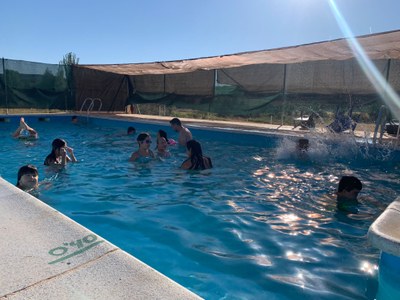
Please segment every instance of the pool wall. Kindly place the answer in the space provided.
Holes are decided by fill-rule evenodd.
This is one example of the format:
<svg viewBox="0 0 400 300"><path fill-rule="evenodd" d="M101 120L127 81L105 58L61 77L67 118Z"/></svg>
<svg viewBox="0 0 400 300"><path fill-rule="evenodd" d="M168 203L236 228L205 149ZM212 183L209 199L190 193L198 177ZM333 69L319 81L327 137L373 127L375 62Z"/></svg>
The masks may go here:
<svg viewBox="0 0 400 300"><path fill-rule="evenodd" d="M64 215L29 194L22 191L0 177L0 236L1 240L0 255L0 298L15 299L165 299L200 299L198 296L173 281Z"/></svg>
<svg viewBox="0 0 400 300"><path fill-rule="evenodd" d="M379 266L379 286L377 296L378 300L400 299L400 230L400 196L395 201L390 204L386 209L375 221L370 227L368 234L369 240L373 246L381 250L381 254Z"/></svg>

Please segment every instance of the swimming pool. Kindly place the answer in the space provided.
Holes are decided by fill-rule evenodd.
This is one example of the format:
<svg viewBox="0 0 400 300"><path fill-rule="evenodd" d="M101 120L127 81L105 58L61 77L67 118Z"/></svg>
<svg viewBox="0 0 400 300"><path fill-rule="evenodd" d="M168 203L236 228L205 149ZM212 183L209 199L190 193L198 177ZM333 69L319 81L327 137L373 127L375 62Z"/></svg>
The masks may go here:
<svg viewBox="0 0 400 300"><path fill-rule="evenodd" d="M369 159L363 159L353 141L311 140L310 159L299 160L293 157L294 143L290 137L283 138L258 134L192 129L195 138L202 142L204 153L212 157L215 168L205 173L188 172L177 169L185 157L185 152L172 147L173 156L170 160L152 162L148 164L134 164L127 161L136 144L133 137L125 136L127 122L90 118L88 124L72 125L69 117L50 117L50 122L38 122L36 117L26 117L27 122L39 131L40 139L31 143L10 139L10 133L16 128L16 119L0 123L2 150L0 161L0 175L15 184L18 167L29 162L38 165L41 179L45 178L52 184L41 189L39 198L204 298L211 299L241 299L245 298L270 299L338 299L373 298L377 276L374 268L378 265L379 251L368 246L366 234L370 225L383 210L400 193L398 154L382 161L386 156L369 150ZM337 211L332 193L336 187L339 176L345 173L355 174L364 182L359 214L347 215ZM62 173L52 173L44 168L43 162L50 149L51 140L62 136L75 150L79 163L67 167ZM161 128L167 131L171 137L177 138L167 126L141 123L133 123L139 132L143 130L154 133Z"/></svg>

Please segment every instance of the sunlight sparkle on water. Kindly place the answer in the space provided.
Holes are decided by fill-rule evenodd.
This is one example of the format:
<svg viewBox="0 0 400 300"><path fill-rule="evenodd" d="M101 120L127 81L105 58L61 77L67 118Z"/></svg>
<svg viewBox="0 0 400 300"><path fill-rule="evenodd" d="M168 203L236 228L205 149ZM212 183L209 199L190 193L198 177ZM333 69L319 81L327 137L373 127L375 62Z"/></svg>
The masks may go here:
<svg viewBox="0 0 400 300"><path fill-rule="evenodd" d="M368 274L374 275L373 274L378 270L378 266L374 264L372 264L366 261L362 261L364 262L361 262L361 266L360 269L364 272Z"/></svg>

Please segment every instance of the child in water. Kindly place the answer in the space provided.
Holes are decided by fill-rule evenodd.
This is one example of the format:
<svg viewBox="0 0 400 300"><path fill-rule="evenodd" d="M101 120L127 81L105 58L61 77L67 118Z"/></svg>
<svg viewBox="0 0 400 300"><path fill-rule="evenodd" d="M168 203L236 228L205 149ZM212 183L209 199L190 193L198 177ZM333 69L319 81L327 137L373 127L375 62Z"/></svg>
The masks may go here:
<svg viewBox="0 0 400 300"><path fill-rule="evenodd" d="M359 193L362 189L362 184L360 180L356 177L352 176L343 176L339 182L337 194L337 207L339 210L351 212L356 213L358 212L357 206L359 203L357 198Z"/></svg>
<svg viewBox="0 0 400 300"><path fill-rule="evenodd" d="M26 123L23 117L21 117L20 120L19 126L13 134L13 137L21 139L38 139L38 133L31 127Z"/></svg>
<svg viewBox="0 0 400 300"><path fill-rule="evenodd" d="M18 172L17 178L17 182L16 186L22 190L28 192L29 192L38 188L38 182L39 176L38 171L36 167L32 165L25 165L20 168Z"/></svg>
<svg viewBox="0 0 400 300"><path fill-rule="evenodd" d="M157 156L163 158L167 158L171 156L170 152L168 150L168 143L164 137L162 137L157 140Z"/></svg>
<svg viewBox="0 0 400 300"><path fill-rule="evenodd" d="M52 149L51 153L47 156L44 162L44 165L49 166L64 166L69 162L77 162L77 160L75 156L72 148L68 147L66 141L61 139L55 139L52 143Z"/></svg>
<svg viewBox="0 0 400 300"><path fill-rule="evenodd" d="M162 138L166 138L165 139L168 145L176 145L177 143L174 139L170 138L167 137L167 133L163 130L160 129L157 133L157 145L159 144L159 140Z"/></svg>

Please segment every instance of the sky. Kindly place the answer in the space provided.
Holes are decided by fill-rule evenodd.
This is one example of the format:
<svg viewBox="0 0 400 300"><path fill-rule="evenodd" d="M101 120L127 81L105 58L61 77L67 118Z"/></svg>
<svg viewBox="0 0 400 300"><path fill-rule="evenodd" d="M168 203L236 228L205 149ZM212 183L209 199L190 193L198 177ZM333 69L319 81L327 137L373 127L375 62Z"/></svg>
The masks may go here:
<svg viewBox="0 0 400 300"><path fill-rule="evenodd" d="M11 59L58 64L66 53L73 52L79 59L79 64L99 64L138 63L176 60L223 55L251 51L271 49L330 40L346 37L336 21L329 2L334 1L355 36L377 33L400 29L400 0L154 0L70 0L66 1L48 0L2 0L0 10L0 57Z"/></svg>

